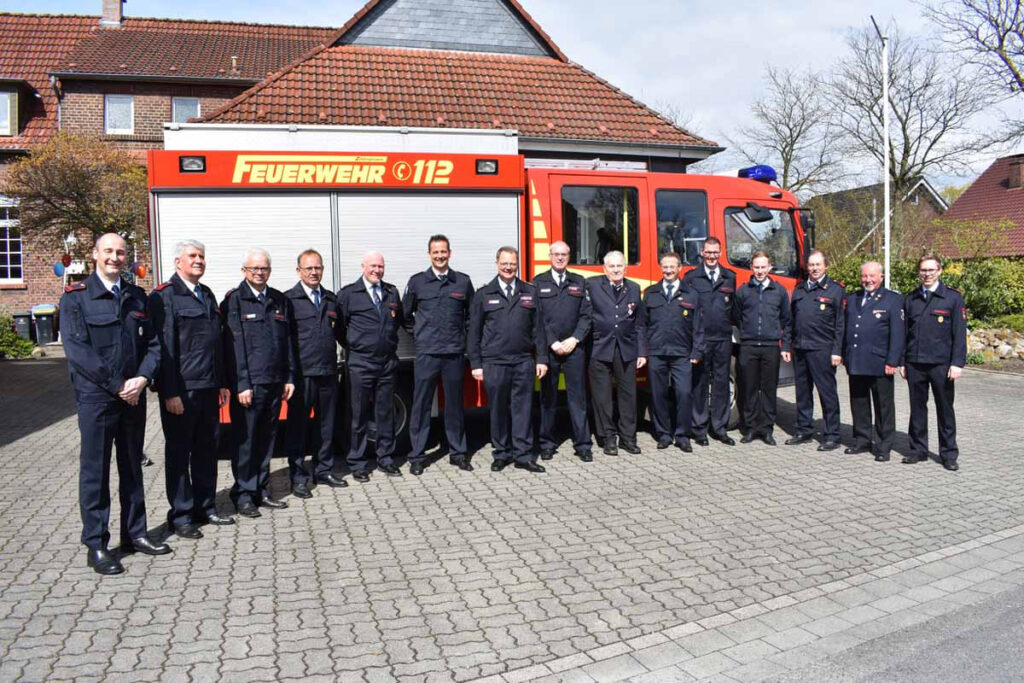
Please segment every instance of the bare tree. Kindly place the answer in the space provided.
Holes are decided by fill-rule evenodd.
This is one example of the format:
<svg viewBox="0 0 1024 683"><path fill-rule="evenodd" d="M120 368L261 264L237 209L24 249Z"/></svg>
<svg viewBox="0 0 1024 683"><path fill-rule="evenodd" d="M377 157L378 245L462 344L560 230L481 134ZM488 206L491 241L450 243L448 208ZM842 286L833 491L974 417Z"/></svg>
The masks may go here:
<svg viewBox="0 0 1024 683"><path fill-rule="evenodd" d="M754 122L738 129L735 138L725 138L748 163L770 163L779 171L781 187L803 196L831 189L843 176L837 131L832 108L823 96L822 77L812 72L800 72L768 66L765 75L766 87L764 95L752 105L751 112Z"/></svg>
<svg viewBox="0 0 1024 683"><path fill-rule="evenodd" d="M941 31L946 44L978 69L982 80L989 84L998 96L1015 98L1018 102L1024 100L1024 9L1018 0L941 0L925 5L925 14ZM1024 117L1016 119L1008 119L1005 140L1024 137Z"/></svg>
<svg viewBox="0 0 1024 683"><path fill-rule="evenodd" d="M964 172L970 154L982 150L992 142L972 129L973 119L992 103L991 93L976 79L972 79L941 55L928 49L893 26L889 31L890 71L889 80L890 138L883 151L882 137L883 127L882 78L878 42L873 30L864 28L848 38L848 54L837 62L828 90L830 100L838 115L836 121L853 154L866 155L881 164L886 152L889 156L893 197L904 197L916 180L930 172Z"/></svg>

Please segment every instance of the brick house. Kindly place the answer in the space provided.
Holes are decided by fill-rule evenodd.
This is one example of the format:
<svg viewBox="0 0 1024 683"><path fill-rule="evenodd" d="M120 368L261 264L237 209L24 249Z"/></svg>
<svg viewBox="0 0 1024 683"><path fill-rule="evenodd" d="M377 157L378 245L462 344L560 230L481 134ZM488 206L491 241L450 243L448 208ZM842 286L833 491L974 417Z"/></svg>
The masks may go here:
<svg viewBox="0 0 1024 683"><path fill-rule="evenodd" d="M943 217L949 221L982 221L990 223L1006 222L1009 229L992 240L984 249L984 255L990 257L1024 257L1024 154L1017 154L997 159L955 200ZM958 255L952 243L946 253L954 257Z"/></svg>
<svg viewBox="0 0 1024 683"><path fill-rule="evenodd" d="M516 129L527 163L630 164L653 170L684 172L688 165L722 150L716 143L691 134L567 58L516 0L371 0L339 29L123 17L121 0L102 0L102 16L0 15L0 103L13 102L6 135L0 108L0 168L62 130L99 136L111 145L139 154L163 146L163 125L193 119L216 123L259 123ZM51 270L59 255L19 239L15 206L0 196L0 311L21 311L36 303L58 301L63 283Z"/></svg>

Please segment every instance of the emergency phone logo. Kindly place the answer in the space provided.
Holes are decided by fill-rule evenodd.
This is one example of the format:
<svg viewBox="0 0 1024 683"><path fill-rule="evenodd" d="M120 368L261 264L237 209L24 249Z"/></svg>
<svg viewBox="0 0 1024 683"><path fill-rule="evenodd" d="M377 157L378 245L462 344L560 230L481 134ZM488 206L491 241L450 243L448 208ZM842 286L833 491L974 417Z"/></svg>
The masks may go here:
<svg viewBox="0 0 1024 683"><path fill-rule="evenodd" d="M418 159L411 161L400 160L389 166L388 156L316 154L278 155L240 154L236 159L232 180L235 185L382 185L388 184L415 185L448 185L455 163L445 159Z"/></svg>

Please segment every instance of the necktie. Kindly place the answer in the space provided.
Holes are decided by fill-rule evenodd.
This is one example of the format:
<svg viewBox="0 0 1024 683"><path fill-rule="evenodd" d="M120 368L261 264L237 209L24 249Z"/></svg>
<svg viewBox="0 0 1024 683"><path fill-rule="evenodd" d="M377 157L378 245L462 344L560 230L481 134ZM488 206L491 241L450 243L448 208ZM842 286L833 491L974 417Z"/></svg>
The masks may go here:
<svg viewBox="0 0 1024 683"><path fill-rule="evenodd" d="M717 280L717 269L712 269L710 272L710 279L713 285L714 284L715 284Z"/></svg>
<svg viewBox="0 0 1024 683"><path fill-rule="evenodd" d="M316 308L319 309L321 302L321 298L320 294L319 289L315 289L317 290L313 290L313 301Z"/></svg>
<svg viewBox="0 0 1024 683"><path fill-rule="evenodd" d="M510 302L513 295L513 289L511 284L507 284L506 287L506 297Z"/></svg>
<svg viewBox="0 0 1024 683"><path fill-rule="evenodd" d="M265 292L260 292L257 297L258 302L262 304L265 303L266 297Z"/></svg>
<svg viewBox="0 0 1024 683"><path fill-rule="evenodd" d="M564 274L559 273L561 274L557 274L556 278L557 287L562 288L564 280Z"/></svg>
<svg viewBox="0 0 1024 683"><path fill-rule="evenodd" d="M373 295L373 302L379 313L381 310L381 301L380 290L379 285L373 285L372 289Z"/></svg>
<svg viewBox="0 0 1024 683"><path fill-rule="evenodd" d="M923 289L923 294L924 300L926 303L929 301L931 293L929 289Z"/></svg>
<svg viewBox="0 0 1024 683"><path fill-rule="evenodd" d="M201 290L201 288L197 285L194 290L194 293L197 300L201 303L203 303L203 296Z"/></svg>
<svg viewBox="0 0 1024 683"><path fill-rule="evenodd" d="M674 291L674 284L670 283L666 285L666 298L671 301Z"/></svg>
<svg viewBox="0 0 1024 683"><path fill-rule="evenodd" d="M115 283L112 288L111 291L113 295L116 299L120 297L120 288L119 283Z"/></svg>
<svg viewBox="0 0 1024 683"><path fill-rule="evenodd" d="M442 285L446 283L448 279L448 275L447 273L443 273L438 276L438 279Z"/></svg>

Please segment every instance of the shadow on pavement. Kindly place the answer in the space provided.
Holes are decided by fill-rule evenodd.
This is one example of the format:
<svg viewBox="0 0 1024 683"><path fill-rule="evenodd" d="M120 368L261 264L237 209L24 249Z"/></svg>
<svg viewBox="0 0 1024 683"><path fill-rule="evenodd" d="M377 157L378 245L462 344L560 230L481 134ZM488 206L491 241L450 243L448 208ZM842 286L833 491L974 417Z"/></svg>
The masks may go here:
<svg viewBox="0 0 1024 683"><path fill-rule="evenodd" d="M0 361L0 447L54 424L76 413L74 397L68 374L66 361L62 358L45 358L36 360Z"/></svg>

